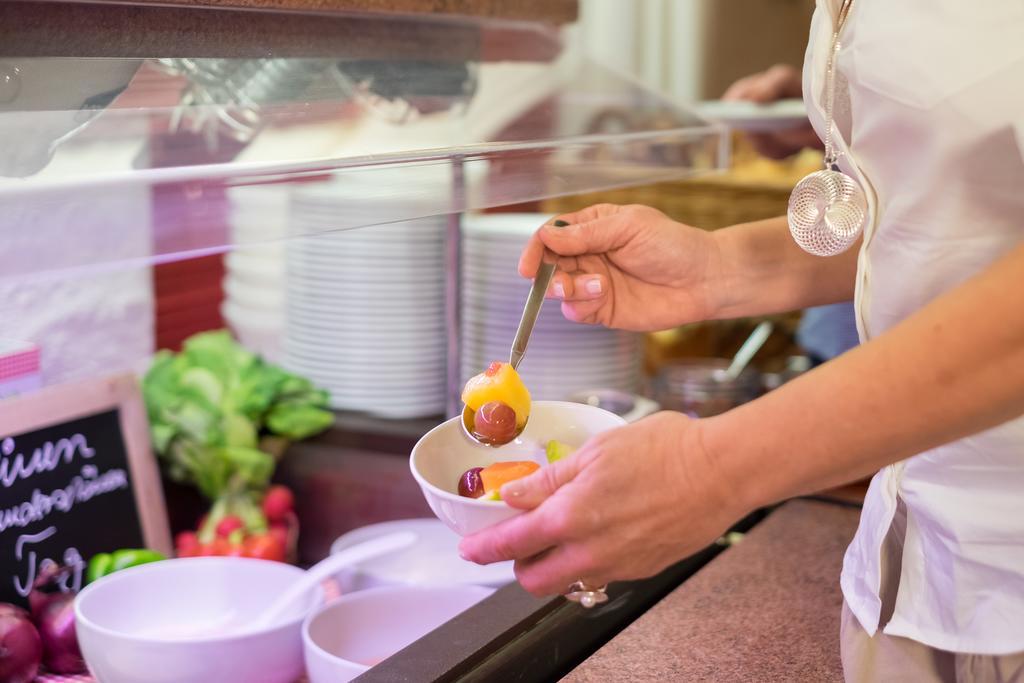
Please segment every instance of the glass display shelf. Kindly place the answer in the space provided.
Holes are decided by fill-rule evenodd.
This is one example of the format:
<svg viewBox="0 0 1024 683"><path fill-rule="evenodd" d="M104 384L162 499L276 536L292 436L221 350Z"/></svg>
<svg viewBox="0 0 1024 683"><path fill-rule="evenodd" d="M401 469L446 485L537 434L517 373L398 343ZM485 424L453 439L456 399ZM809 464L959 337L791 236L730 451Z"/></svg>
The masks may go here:
<svg viewBox="0 0 1024 683"><path fill-rule="evenodd" d="M475 314L488 306L485 298L521 285L480 280L482 256L463 243L462 215L513 206L536 212L546 198L715 173L725 168L730 150L724 129L587 58L573 27L470 17L236 13L197 9L180 16L209 31L174 31L143 21L172 9L11 2L0 15L19 5L31 16L52 5L84 27L45 44L28 38L43 35L39 22L9 22L0 57L0 308L8 336L41 348L43 385L64 382L127 368L142 372L155 348L175 347L192 332L228 325L248 347L330 386L338 409L365 407L383 417L420 417L452 411L416 393L443 375L450 404L466 374L486 352L512 323ZM375 395L392 391L367 378L373 357L406 361L415 351L434 372L404 379L411 395L374 410ZM89 27L93 12L123 12L124 30ZM516 255L505 239L501 259L488 267L514 271ZM427 311L436 323L402 327L397 320ZM521 243L543 217L536 213L513 231ZM230 30L231 18L260 24L257 34ZM586 340L620 355L635 346ZM339 239L355 230L373 236L344 246ZM461 336L479 329L475 342Z"/></svg>
<svg viewBox="0 0 1024 683"><path fill-rule="evenodd" d="M215 214L226 189L249 188L248 195L278 192L282 187L317 186L324 194L360 185L374 210L338 212L324 232L533 201L549 197L702 174L724 168L728 152L724 130L587 59L573 31L487 18L352 16L362 33L401 37L402 51L376 55L363 41L343 41L318 55L241 58L180 56L124 57L17 56L9 44L0 59L0 198L5 208L0 224L7 252L0 280L75 276L76 272L160 263L230 250L231 236L190 225L188 230L164 222L139 220L118 230L148 233L135 247L111 251L61 247L61 234L72 232L85 241L89 228L71 218L81 211L122 215L133 210L141 195L152 199L179 191L175 214ZM500 47L511 35L522 46L515 54ZM202 24L217 13L199 10ZM292 228L288 236L316 233ZM438 39L456 48L441 51Z"/></svg>

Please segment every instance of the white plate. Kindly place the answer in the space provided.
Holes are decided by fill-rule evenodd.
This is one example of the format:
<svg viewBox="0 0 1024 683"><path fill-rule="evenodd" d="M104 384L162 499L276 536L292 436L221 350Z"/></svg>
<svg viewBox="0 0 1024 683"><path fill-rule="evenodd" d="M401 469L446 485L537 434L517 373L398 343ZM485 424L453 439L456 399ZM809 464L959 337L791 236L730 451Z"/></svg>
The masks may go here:
<svg viewBox="0 0 1024 683"><path fill-rule="evenodd" d="M336 233L326 233L323 228L317 231L309 230L298 231L291 234L289 247L299 251L339 254L346 253L364 253L375 252L379 255L396 242L402 243L403 248L396 253L409 254L409 247L435 252L444 250L444 236L392 234L363 235L352 231L344 231ZM343 239L336 238L339 234ZM333 239L323 239L327 236Z"/></svg>
<svg viewBox="0 0 1024 683"><path fill-rule="evenodd" d="M311 228L297 228L290 233L290 245L300 245L304 248L318 249L327 252L339 253L347 251L365 251L385 249L396 241L403 242L406 247L413 245L426 249L436 250L442 248L444 241L443 236L424 234L393 234L385 233L369 234L375 228L367 228L365 234L352 230L330 232L328 227Z"/></svg>
<svg viewBox="0 0 1024 683"><path fill-rule="evenodd" d="M317 307L290 298L282 313L291 328L310 331L320 330L337 333L362 332L366 337L378 338L391 334L401 334L407 337L406 342L410 344L409 335L422 333L426 335L443 334L443 308L439 306L430 306L425 309L363 306L341 309L342 303L333 303L335 310L331 310L328 303Z"/></svg>
<svg viewBox="0 0 1024 683"><path fill-rule="evenodd" d="M398 264L423 266L430 264L439 269L444 270L442 263L444 252L443 244L427 245L413 243L405 246L410 247L408 251L403 249L393 249L380 245L369 247L326 249L318 245L294 246L288 250L287 255L299 259L314 259L318 261L368 263L378 263L393 267ZM400 240L394 240L396 244L401 244Z"/></svg>
<svg viewBox="0 0 1024 683"><path fill-rule="evenodd" d="M323 280L341 286L351 283L384 281L389 282L444 283L444 269L437 264L416 264L375 262L366 260L332 261L289 257L286 262L286 271L288 279L305 280Z"/></svg>
<svg viewBox="0 0 1024 683"><path fill-rule="evenodd" d="M384 350L379 348L374 356L372 347L366 349L363 354L343 355L334 355L327 351L312 351L307 347L299 346L291 337L283 341L283 346L294 361L311 368L319 368L329 372L339 373L344 367L344 373L360 376L399 380L405 377L444 377L444 353L431 351L427 352L402 349Z"/></svg>
<svg viewBox="0 0 1024 683"><path fill-rule="evenodd" d="M266 328L282 329L284 325L284 318L280 312L260 311L240 306L229 300L225 300L220 307L221 313L224 317L248 326Z"/></svg>
<svg viewBox="0 0 1024 683"><path fill-rule="evenodd" d="M383 324L391 325L395 329L404 330L437 327L427 321L444 320L444 307L435 303L405 306L386 306L383 301L379 306L366 305L350 306L338 300L315 300L308 301L291 296L282 309L292 324L316 327L329 327L333 325L347 327L352 323L362 322L365 329Z"/></svg>
<svg viewBox="0 0 1024 683"><path fill-rule="evenodd" d="M320 235L327 241L345 241L350 239L354 241L379 240L399 237L411 239L432 241L442 239L447 226L445 222L402 222L373 224L374 218L369 216L364 222L352 216L340 215L336 213L318 213L304 209L295 211L291 216L290 225L290 234L308 236Z"/></svg>
<svg viewBox="0 0 1024 683"><path fill-rule="evenodd" d="M529 365L525 359L520 368L520 373L524 378L528 377L539 381L546 382L564 379L587 377L596 378L621 378L633 375L638 371L638 364L620 364L608 367L602 366L576 366L571 368L555 364L543 365L535 362ZM472 363L461 364L462 375L466 379L479 373L480 364Z"/></svg>
<svg viewBox="0 0 1024 683"><path fill-rule="evenodd" d="M498 587L515 581L512 561L486 565L480 565L461 559L458 553L459 537L436 518L395 520L363 527L347 533L336 540L331 547L332 554L356 544L394 532L411 531L418 538L413 544L398 552L368 561L343 577L342 590L356 590L372 586L392 584L423 585L481 585Z"/></svg>
<svg viewBox="0 0 1024 683"><path fill-rule="evenodd" d="M406 404L398 403L391 401L378 401L342 396L331 396L329 400L330 407L337 409L354 411L394 419L414 418L440 415L444 414L444 400L437 398L424 399Z"/></svg>
<svg viewBox="0 0 1024 683"><path fill-rule="evenodd" d="M373 325L367 326L364 321L362 326L344 327L339 325L332 327L330 323L319 324L315 326L307 322L297 323L290 318L286 318L288 339L298 345L324 352L348 348L361 348L404 349L412 353L439 350L446 344L446 336L439 327L397 327L381 328Z"/></svg>
<svg viewBox="0 0 1024 683"><path fill-rule="evenodd" d="M405 385L391 385L378 388L367 383L357 384L346 379L339 379L328 377L286 362L285 367L306 373L315 384L338 397L371 401L383 404L391 402L404 405L430 400L444 395L444 382L438 381L429 383Z"/></svg>
<svg viewBox="0 0 1024 683"><path fill-rule="evenodd" d="M363 402L367 407L406 410L425 404L434 405L439 403L444 404L446 395L443 385L427 388L419 388L403 390L392 390L384 392L370 390L363 387L355 388L347 385L326 383L322 385L335 400L344 400L352 403Z"/></svg>
<svg viewBox="0 0 1024 683"><path fill-rule="evenodd" d="M444 301L443 292L414 298L394 297L370 297L366 298L346 297L341 292L325 292L321 290L292 289L286 292L286 302L305 312L346 312L357 311L361 314L372 313L396 315L420 314L424 316L431 314L439 315L444 309Z"/></svg>
<svg viewBox="0 0 1024 683"><path fill-rule="evenodd" d="M742 101L738 102L717 100L712 100L698 103L695 108L697 114L703 118L725 124L735 129L750 132L763 132L797 127L807 123L808 118L803 100L794 98L781 100L767 104L759 104Z"/></svg>
<svg viewBox="0 0 1024 683"><path fill-rule="evenodd" d="M463 217L462 224L463 231L467 234L479 239L487 239L491 237L527 237L547 222L554 218L554 214L534 213L493 213L489 214L467 214Z"/></svg>
<svg viewBox="0 0 1024 683"><path fill-rule="evenodd" d="M348 377L338 378L328 376L322 372L304 369L288 361L288 368L294 367L309 373L310 378L318 385L339 396L343 395L352 398L363 398L380 401L392 400L407 403L435 397L444 393L444 381L434 380L412 383L398 382L379 386L369 379L356 380Z"/></svg>
<svg viewBox="0 0 1024 683"><path fill-rule="evenodd" d="M439 300L443 301L444 292L443 287L429 287L417 286L413 283L346 283L345 287L326 287L321 283L299 282L291 282L286 284L287 299L299 298L305 301L327 305L345 306L354 305L361 302L365 305L371 303L384 305L393 301L413 301L426 305L436 305Z"/></svg>
<svg viewBox="0 0 1024 683"><path fill-rule="evenodd" d="M429 286L444 288L444 272L438 269L405 272L398 270L392 270L386 267L375 267L344 269L328 267L316 267L306 264L299 270L292 268L287 270L288 283L305 284L313 283L335 288L348 288L359 285L369 286L378 284Z"/></svg>
<svg viewBox="0 0 1024 683"><path fill-rule="evenodd" d="M427 357L427 367L412 358L390 360L383 357L373 360L363 360L359 362L348 361L341 359L311 359L285 343L284 348L290 364L316 374L326 381L341 382L350 382L355 385L374 387L402 387L406 384L420 386L425 386L433 382L442 380L445 376L443 369L443 358L432 359Z"/></svg>
<svg viewBox="0 0 1024 683"><path fill-rule="evenodd" d="M420 355L424 362L444 354L445 341L443 337L434 337L417 344L406 337L359 338L342 336L293 334L294 330L289 328L286 338L286 345L313 361L319 358L331 362L361 355L366 355L377 352L396 360L401 356L415 357Z"/></svg>
<svg viewBox="0 0 1024 683"><path fill-rule="evenodd" d="M583 379L589 379L595 382L624 380L633 377L641 370L637 367L623 366L607 369L598 369L576 368L569 370L560 368L526 367L525 362L520 367L520 374L523 378L524 383L530 388L535 384L553 384L563 381L568 382ZM474 372L475 366L461 366L461 377L466 380L479 373Z"/></svg>
<svg viewBox="0 0 1024 683"><path fill-rule="evenodd" d="M375 378L384 381L395 381L443 377L444 373L430 367L443 365L444 353L428 353L424 354L404 353L400 350L389 352L367 350L363 353L348 355L326 356L322 354L314 355L304 349L296 347L292 340L286 340L283 345L287 352L290 360L313 370L328 372L338 376Z"/></svg>
<svg viewBox="0 0 1024 683"><path fill-rule="evenodd" d="M373 406L369 407L342 399L328 403L330 407L337 410L343 410L366 413L380 418L397 420L422 418L440 415L444 412L444 402L425 402L408 407L397 407Z"/></svg>
<svg viewBox="0 0 1024 683"><path fill-rule="evenodd" d="M242 272L280 277L283 273L283 255L266 255L250 253L230 252L225 257L225 268L229 273Z"/></svg>
<svg viewBox="0 0 1024 683"><path fill-rule="evenodd" d="M346 393L343 389L334 391L328 390L333 405L344 402L347 409L379 413L383 411L390 413L402 412L408 414L418 411L420 415L430 415L433 411L442 412L445 403L443 390L439 388L430 394L402 393L396 392L386 395L375 395L364 392L352 392Z"/></svg>
<svg viewBox="0 0 1024 683"><path fill-rule="evenodd" d="M433 344L441 344L446 337L442 323L434 319L421 321L414 323L409 321L380 319L380 321L369 321L365 318L360 319L343 320L296 318L292 312L287 312L285 318L291 338L311 344L323 345L328 344L335 345L341 343L364 344L383 344L413 348L419 348L416 343L418 339L422 340L424 349Z"/></svg>
<svg viewBox="0 0 1024 683"><path fill-rule="evenodd" d="M230 276L224 279L222 283L226 298L243 308L247 308L259 311L273 312L282 310L284 305L284 293L281 289L253 287Z"/></svg>

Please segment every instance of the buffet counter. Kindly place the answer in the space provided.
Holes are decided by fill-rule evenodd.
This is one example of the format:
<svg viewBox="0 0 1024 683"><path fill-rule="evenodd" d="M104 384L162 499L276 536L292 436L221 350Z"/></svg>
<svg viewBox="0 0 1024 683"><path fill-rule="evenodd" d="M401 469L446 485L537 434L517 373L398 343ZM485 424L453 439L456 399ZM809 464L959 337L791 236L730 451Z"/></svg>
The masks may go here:
<svg viewBox="0 0 1024 683"><path fill-rule="evenodd" d="M843 681L839 651L839 621L842 602L839 579L844 552L857 527L859 512L853 503L797 500L784 504L753 529L740 542L718 556L561 680L571 683L592 683L622 679L628 671L629 681L661 681L754 680L763 682L800 680Z"/></svg>

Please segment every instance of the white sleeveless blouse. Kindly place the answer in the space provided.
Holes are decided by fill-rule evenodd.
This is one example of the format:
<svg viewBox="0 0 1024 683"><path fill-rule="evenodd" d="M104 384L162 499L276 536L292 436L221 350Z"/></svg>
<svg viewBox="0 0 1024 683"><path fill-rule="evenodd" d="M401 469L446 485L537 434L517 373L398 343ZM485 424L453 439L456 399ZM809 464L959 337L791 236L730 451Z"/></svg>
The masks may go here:
<svg viewBox="0 0 1024 683"><path fill-rule="evenodd" d="M1024 0L854 0L837 63L841 75L834 135L845 156L839 165L863 183L869 197L871 216L859 257L855 303L862 342L877 336L983 269L1024 240ZM879 471L870 485L857 535L847 551L841 581L844 597L865 629L909 638L943 650L1000 655L1024 650L1024 417L998 427L918 455ZM804 93L812 123L823 134L825 69L839 0L818 0L805 63ZM907 504L908 522L895 614L889 624L880 624L880 550L900 497ZM882 375L867 381L889 382Z"/></svg>

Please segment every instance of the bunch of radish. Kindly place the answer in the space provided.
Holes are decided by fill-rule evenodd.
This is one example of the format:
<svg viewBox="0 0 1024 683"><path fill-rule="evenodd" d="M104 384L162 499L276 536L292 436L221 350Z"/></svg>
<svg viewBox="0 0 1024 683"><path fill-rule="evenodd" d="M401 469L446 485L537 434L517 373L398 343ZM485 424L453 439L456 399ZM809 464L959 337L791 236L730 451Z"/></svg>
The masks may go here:
<svg viewBox="0 0 1024 683"><path fill-rule="evenodd" d="M268 488L261 501L255 501L249 494L219 499L208 514L200 522L196 531L183 531L175 537L177 557L218 556L236 556L279 561L290 561L294 556L299 523L294 512L294 496L290 489L282 485L275 485Z"/></svg>

